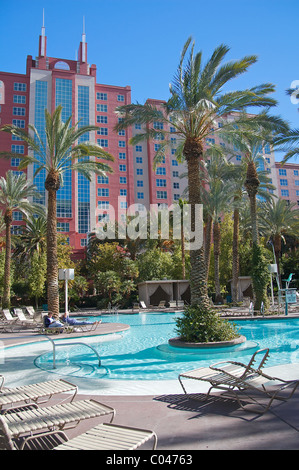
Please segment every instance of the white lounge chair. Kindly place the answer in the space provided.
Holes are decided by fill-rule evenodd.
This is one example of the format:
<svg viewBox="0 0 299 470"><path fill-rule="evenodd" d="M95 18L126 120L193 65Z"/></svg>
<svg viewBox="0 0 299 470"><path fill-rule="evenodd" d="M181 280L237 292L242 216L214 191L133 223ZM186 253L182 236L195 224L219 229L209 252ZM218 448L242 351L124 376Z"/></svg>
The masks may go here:
<svg viewBox="0 0 299 470"><path fill-rule="evenodd" d="M177 304L175 300L173 301L169 301L169 306L170 308L174 308L178 305Z"/></svg>
<svg viewBox="0 0 299 470"><path fill-rule="evenodd" d="M17 404L18 403L29 403L33 402L39 404L46 402L54 395L72 392L71 399L70 401L73 401L76 395L78 390L77 386L62 379L48 381L32 384L11 388L4 387L4 376L0 376L0 410Z"/></svg>
<svg viewBox="0 0 299 470"><path fill-rule="evenodd" d="M146 309L147 308L145 302L144 301L140 301L140 306L141 308Z"/></svg>
<svg viewBox="0 0 299 470"><path fill-rule="evenodd" d="M9 309L5 309L1 310L1 317L0 326L2 331L5 332L17 332L22 330L26 325L27 324L21 321L20 321L18 317L13 317L10 312Z"/></svg>
<svg viewBox="0 0 299 470"><path fill-rule="evenodd" d="M152 431L106 423L101 424L76 437L69 440L63 431L54 431L43 434L26 437L20 444L16 442L4 417L0 416L0 449L11 450L69 450L134 450L153 438L153 451L157 447L157 435Z"/></svg>
<svg viewBox="0 0 299 470"><path fill-rule="evenodd" d="M264 349L255 351L247 365L239 362L232 361L220 362L212 365L206 368L201 368L186 372L179 375L179 381L183 389L185 394L188 394L184 385L182 379L194 379L209 382L211 386L206 395L207 399L210 393L213 388L221 390L227 394L231 394L238 401L239 405L247 411L240 399L238 392L245 391L248 396L251 391L260 392L269 399L267 406L262 405L263 409L262 413L267 411L275 399L285 401L291 397L299 384L299 380L289 381L270 376L264 372L262 370L269 356L269 349ZM292 386L290 394L285 398L279 393ZM261 352L263 355L258 367L254 367L257 357ZM268 386L277 385L275 389L271 391Z"/></svg>
<svg viewBox="0 0 299 470"><path fill-rule="evenodd" d="M114 421L115 409L101 403L92 399L80 400L67 403L61 403L46 407L40 407L36 404L23 407L23 409L18 409L14 412L9 412L2 416L5 420L12 438L18 438L27 434L33 434L50 431L68 429L76 427L82 420L104 416L112 414L110 422Z"/></svg>

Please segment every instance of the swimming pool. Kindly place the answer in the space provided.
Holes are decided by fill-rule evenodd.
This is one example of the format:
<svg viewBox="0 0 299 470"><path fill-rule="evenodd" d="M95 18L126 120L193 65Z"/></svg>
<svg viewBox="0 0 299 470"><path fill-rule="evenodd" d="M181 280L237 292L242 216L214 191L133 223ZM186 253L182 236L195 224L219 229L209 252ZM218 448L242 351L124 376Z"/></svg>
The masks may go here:
<svg viewBox="0 0 299 470"><path fill-rule="evenodd" d="M98 360L91 350L82 345L71 346L56 349L56 370L58 374L88 379L129 380L175 380L180 372L199 367L207 366L212 363L228 359L246 362L257 349L270 348L270 356L267 367L290 363L299 363L299 319L256 320L234 321L240 329L240 333L246 337L247 341L243 344L229 347L205 350L189 350L168 346L168 339L177 335L175 331L175 320L180 313L141 313L134 315L113 315L103 317L103 322L119 322L129 324L131 328L125 332L98 337L92 337L84 338L84 342L89 344L96 349L101 359L101 367L98 366ZM34 359L35 366L45 371L52 371L53 365L53 356L51 352L44 352Z"/></svg>

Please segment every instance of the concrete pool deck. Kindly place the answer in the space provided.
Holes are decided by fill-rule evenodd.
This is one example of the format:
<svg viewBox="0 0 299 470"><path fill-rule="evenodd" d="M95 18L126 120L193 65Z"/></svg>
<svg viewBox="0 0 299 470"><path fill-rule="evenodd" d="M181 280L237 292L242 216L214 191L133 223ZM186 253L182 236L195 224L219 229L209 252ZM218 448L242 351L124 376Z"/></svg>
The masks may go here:
<svg viewBox="0 0 299 470"><path fill-rule="evenodd" d="M95 389L91 379L88 383L85 379L75 379L69 377L68 380L78 385L79 392L76 399L89 397L94 398L116 409L115 423L155 430L158 437L157 451L185 451L214 450L299 450L299 389L297 389L293 397L286 402L275 402L269 411L263 415L257 414L253 407L250 413L242 410L234 400L222 397L217 393L206 401L203 399L209 385L195 381L188 381L189 389L200 401L185 396L178 380L164 381L101 381L101 388ZM23 379L27 384L43 380L47 380L59 377L36 368L31 376L32 358L16 358L12 362L4 360L0 367L0 372L6 377L6 386L15 386L14 380L19 380L16 366L19 360L24 361ZM0 340L4 348L27 343L45 341L44 336L35 334L30 330L20 333L1 333ZM299 379L299 364L286 364L266 369L269 373L285 379ZM106 334L121 331L126 325L119 323L102 323L96 334ZM67 432L70 437L77 435L98 423L100 421L92 419L83 422L76 428ZM80 334L76 337L90 336L90 333ZM70 335L59 335L59 337L70 338ZM142 449L150 449L147 443Z"/></svg>

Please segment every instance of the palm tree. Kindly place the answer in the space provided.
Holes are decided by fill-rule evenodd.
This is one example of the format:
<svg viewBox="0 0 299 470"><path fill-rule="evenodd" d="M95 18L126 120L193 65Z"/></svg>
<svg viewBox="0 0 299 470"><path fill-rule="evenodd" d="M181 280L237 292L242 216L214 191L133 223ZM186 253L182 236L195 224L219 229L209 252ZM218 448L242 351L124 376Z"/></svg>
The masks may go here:
<svg viewBox="0 0 299 470"><path fill-rule="evenodd" d="M123 118L116 127L118 131L137 123L146 125L146 131L132 138L131 142L134 144L145 139L157 138L158 134L162 137L160 148L156 154L155 163L159 163L165 156L166 145L172 146L171 138L175 137L180 141L176 151L177 158L184 159L187 163L188 177L189 203L191 207L191 227L193 231L198 228L195 222L195 206L201 203L201 191L202 183L199 170L200 163L204 158L204 148L205 142L217 118L226 118L227 114L244 109L248 106L269 107L276 104L275 100L268 98L268 93L273 92L275 87L271 84L265 84L242 91L224 92L223 88L233 79L246 72L250 66L256 62L256 56L247 56L239 60L222 63L229 50L226 45L221 45L215 49L210 59L203 65L201 52L194 54L194 44L189 37L184 46L177 71L170 88L171 98L162 105L162 109L149 103L127 105L119 107L118 111ZM205 310L209 310L209 301L207 291L206 273L203 247L190 251L191 272L190 276L191 294L191 303ZM159 131L154 125L155 120L160 122ZM188 50L190 51L187 59Z"/></svg>
<svg viewBox="0 0 299 470"><path fill-rule="evenodd" d="M77 171L90 180L94 172L104 175L112 172L110 165L98 161L98 158L113 162L113 157L96 144L82 141L88 133L96 130L97 126L82 126L78 123L71 127L72 115L64 123L62 119L62 107L58 106L52 115L45 109L45 126L46 144L34 126L29 125L29 133L12 125L4 125L1 130L12 134L24 140L34 156L17 156L21 158L20 170L34 163L37 167L34 177L44 169L46 173L45 186L48 196L47 229L47 297L49 310L55 315L59 315L58 267L57 256L57 223L56 208L57 192L63 183L63 176L66 170L71 169ZM4 158L11 157L12 154L3 153Z"/></svg>
<svg viewBox="0 0 299 470"><path fill-rule="evenodd" d="M23 263L30 260L33 254L36 252L40 255L46 252L47 226L47 218L46 212L38 217L31 217L26 220L26 225L21 227L21 231L18 235L14 249L13 257L19 259L21 263Z"/></svg>
<svg viewBox="0 0 299 470"><path fill-rule="evenodd" d="M295 203L288 204L285 200L279 198L279 199L266 202L263 205L263 209L260 215L264 230L273 245L279 275L280 271L279 266L279 262L281 257L282 247L282 242L285 242L285 235L290 235L299 236L299 212Z"/></svg>
<svg viewBox="0 0 299 470"><path fill-rule="evenodd" d="M11 259L11 229L13 218L13 212L18 211L27 217L35 213L40 214L43 209L40 204L36 204L29 201L29 199L37 196L36 186L35 186L29 181L27 179L25 174L15 175L13 171L8 171L5 178L3 177L0 178L0 205L2 206L4 214L5 232L5 243L6 247L5 256L4 281L4 290L2 302L2 307L5 308L9 307L10 303L10 281Z"/></svg>
<svg viewBox="0 0 299 470"><path fill-rule="evenodd" d="M232 301L235 303L239 301L238 295L239 261L239 236L240 214L240 209L248 202L244 200L245 192L245 182L247 178L247 161L244 157L240 164L230 167L230 179L232 187L233 201L233 239L232 262ZM266 171L259 171L258 176L259 182L257 196L264 200L270 200L272 196L271 192L274 188ZM251 211L249 211L251 223L250 224L250 230L252 233L252 220Z"/></svg>
<svg viewBox="0 0 299 470"><path fill-rule="evenodd" d="M208 188L203 190L202 195L202 199L212 223L214 251L214 266L215 294L216 292L215 301L217 303L222 303L223 299L221 294L220 283L219 265L220 257L221 231L221 218L227 211L232 198L232 189L230 183L230 172L227 170L231 167L221 153L212 155L206 166L207 174ZM209 260L210 246L206 243L205 247L206 255L206 260Z"/></svg>

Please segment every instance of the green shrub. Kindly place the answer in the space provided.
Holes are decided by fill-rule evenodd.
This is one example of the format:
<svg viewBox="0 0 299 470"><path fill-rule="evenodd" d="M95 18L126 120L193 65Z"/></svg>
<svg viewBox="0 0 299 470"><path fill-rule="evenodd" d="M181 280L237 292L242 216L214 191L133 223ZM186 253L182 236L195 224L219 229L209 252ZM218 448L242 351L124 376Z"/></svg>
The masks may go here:
<svg viewBox="0 0 299 470"><path fill-rule="evenodd" d="M202 343L210 342L229 341L239 336L238 330L236 325L222 318L214 311L203 311L197 306L190 306L185 309L183 316L176 320L176 330L182 340L188 342L204 342Z"/></svg>

